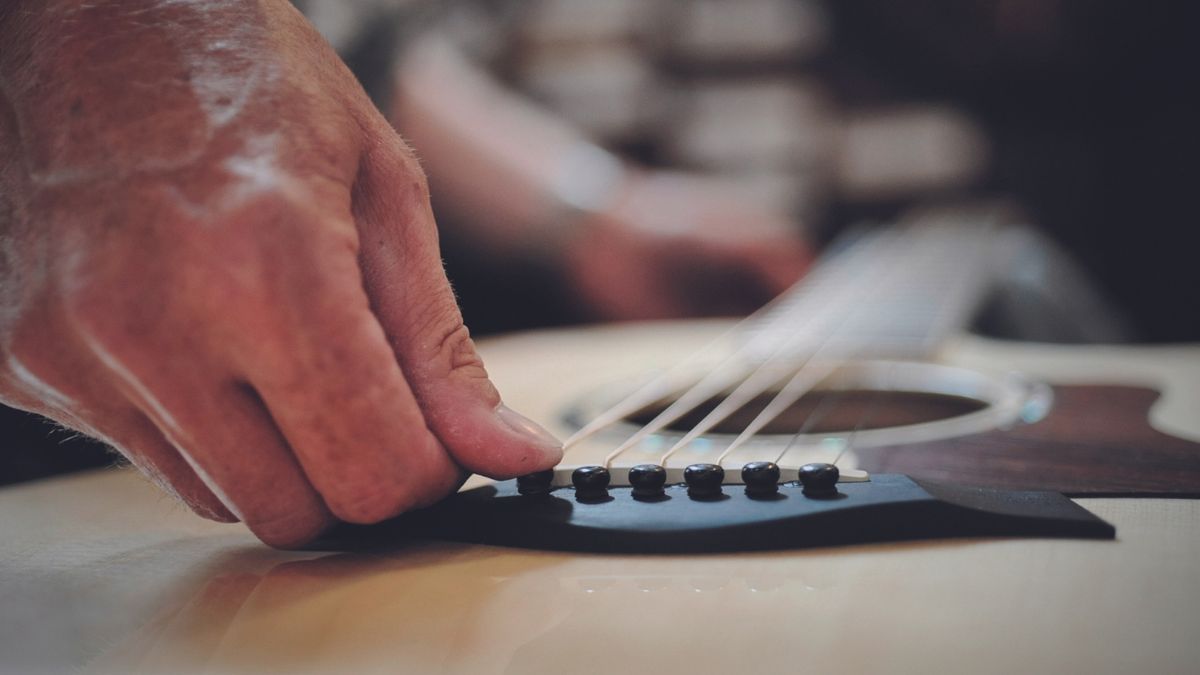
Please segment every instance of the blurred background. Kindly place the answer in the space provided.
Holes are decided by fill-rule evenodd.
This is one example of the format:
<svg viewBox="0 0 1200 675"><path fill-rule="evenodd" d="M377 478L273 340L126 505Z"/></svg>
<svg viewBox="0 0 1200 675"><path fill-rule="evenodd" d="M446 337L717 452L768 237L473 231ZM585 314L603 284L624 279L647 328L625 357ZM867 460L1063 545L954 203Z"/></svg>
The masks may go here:
<svg viewBox="0 0 1200 675"><path fill-rule="evenodd" d="M1197 218L1191 203L1197 181L1196 64L1200 62L1190 4L1045 0L912 0L902 3L795 0L441 0L295 0L338 50L380 108L415 148L429 175L449 275L474 335L600 321L745 314L794 283L837 234L863 222L885 223L918 206L1001 202L1030 231L1020 264L979 317L977 330L997 337L1065 342L1176 342L1200 340L1200 268L1193 256ZM105 449L17 411L0 410L0 485L112 461Z"/></svg>

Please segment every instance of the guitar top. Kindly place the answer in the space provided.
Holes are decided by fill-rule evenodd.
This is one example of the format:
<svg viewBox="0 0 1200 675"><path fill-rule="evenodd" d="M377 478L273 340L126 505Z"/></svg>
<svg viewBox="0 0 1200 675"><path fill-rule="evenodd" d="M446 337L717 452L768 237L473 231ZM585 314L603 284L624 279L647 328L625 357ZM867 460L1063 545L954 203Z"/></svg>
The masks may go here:
<svg viewBox="0 0 1200 675"><path fill-rule="evenodd" d="M1200 507L1185 498L1078 498L1075 502L1117 528L1117 540L991 537L718 555L631 556L546 552L468 544L407 542L368 553L277 552L264 549L242 526L206 523L185 512L131 472L114 471L47 481L0 491L0 530L5 542L0 574L5 629L0 632L0 660L6 672L296 672L558 673L569 672L718 673L810 669L823 672L1191 672L1200 660L1200 587L1194 567L1200 558ZM509 401L562 434L573 403L707 342L728 328L721 322L656 324L531 334L482 342L483 356ZM1134 386L1159 392L1146 420L1155 433L1191 443L1200 442L1200 347L1076 348L1005 344L962 338L945 345L940 362L983 372L1017 371L1057 387L1090 384ZM1085 431L1103 420L1085 419L1071 427Z"/></svg>

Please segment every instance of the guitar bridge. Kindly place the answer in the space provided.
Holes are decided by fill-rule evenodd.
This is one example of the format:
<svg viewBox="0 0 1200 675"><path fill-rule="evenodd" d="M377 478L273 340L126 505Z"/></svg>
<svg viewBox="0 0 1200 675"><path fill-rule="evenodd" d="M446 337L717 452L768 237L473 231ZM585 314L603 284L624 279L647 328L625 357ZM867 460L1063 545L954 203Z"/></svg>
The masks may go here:
<svg viewBox="0 0 1200 675"><path fill-rule="evenodd" d="M660 554L727 552L788 549L898 541L971 537L1037 537L1114 539L1115 528L1059 493L997 490L937 483L895 474L875 474L866 482L839 483L836 492L818 497L806 495L800 483L782 483L771 497L754 496L741 486L727 486L716 494L698 498L684 484L665 485L660 499L637 499L631 487L611 487L601 500L578 500L574 488L557 488L540 495L521 494L515 479L460 492L433 506L374 526L341 525L317 544L318 548L357 549L391 545L414 538L559 551Z"/></svg>

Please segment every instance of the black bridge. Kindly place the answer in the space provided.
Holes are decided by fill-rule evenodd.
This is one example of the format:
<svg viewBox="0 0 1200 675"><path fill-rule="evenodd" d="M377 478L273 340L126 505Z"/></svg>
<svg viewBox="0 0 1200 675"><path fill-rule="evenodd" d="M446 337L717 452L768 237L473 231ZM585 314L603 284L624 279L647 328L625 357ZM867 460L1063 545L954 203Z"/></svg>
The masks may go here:
<svg viewBox="0 0 1200 675"><path fill-rule="evenodd" d="M697 553L787 549L909 540L972 537L1040 537L1114 539L1116 529L1059 493L997 490L934 483L896 474L878 474L866 482L840 483L832 490L812 490L797 482L783 482L768 494L729 484L712 492L698 492L690 485L664 485L653 495L635 495L632 487L608 487L603 494L578 494L574 487L532 491L513 480L461 492L434 506L373 526L342 525L316 544L317 548L346 550L392 546L416 538L535 549L612 553Z"/></svg>

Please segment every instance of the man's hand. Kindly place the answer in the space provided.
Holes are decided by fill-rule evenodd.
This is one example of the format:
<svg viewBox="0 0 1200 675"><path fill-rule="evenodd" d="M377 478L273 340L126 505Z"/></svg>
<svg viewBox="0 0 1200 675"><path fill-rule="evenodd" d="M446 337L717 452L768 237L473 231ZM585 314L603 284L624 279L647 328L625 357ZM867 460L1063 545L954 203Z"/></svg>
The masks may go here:
<svg viewBox="0 0 1200 675"><path fill-rule="evenodd" d="M109 442L202 515L219 520L241 519L265 542L278 546L301 545L336 520L371 523L441 498L457 487L468 470L503 478L553 466L562 455L558 444L536 425L504 407L473 347L442 269L424 176L412 154L382 118L329 47L286 1L15 0L0 10L0 326L0 399Z"/></svg>

